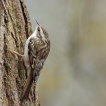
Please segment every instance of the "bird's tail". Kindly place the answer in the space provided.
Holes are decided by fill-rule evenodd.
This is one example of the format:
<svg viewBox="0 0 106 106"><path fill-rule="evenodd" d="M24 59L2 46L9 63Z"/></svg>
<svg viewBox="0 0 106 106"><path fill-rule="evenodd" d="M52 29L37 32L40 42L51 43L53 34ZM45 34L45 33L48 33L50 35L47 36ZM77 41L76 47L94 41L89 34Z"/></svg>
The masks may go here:
<svg viewBox="0 0 106 106"><path fill-rule="evenodd" d="M26 84L21 97L21 101L22 101L28 97L30 90L33 82L33 78L32 75L33 77L32 72L30 72L30 73L27 80Z"/></svg>

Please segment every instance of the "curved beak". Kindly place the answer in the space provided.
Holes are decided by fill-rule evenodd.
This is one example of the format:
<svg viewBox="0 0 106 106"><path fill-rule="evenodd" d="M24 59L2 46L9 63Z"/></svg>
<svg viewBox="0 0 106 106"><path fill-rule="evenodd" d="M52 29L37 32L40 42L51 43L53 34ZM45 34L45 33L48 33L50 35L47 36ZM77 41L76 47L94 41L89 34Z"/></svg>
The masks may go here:
<svg viewBox="0 0 106 106"><path fill-rule="evenodd" d="M33 18L37 25L39 25L39 23L35 20L37 19Z"/></svg>

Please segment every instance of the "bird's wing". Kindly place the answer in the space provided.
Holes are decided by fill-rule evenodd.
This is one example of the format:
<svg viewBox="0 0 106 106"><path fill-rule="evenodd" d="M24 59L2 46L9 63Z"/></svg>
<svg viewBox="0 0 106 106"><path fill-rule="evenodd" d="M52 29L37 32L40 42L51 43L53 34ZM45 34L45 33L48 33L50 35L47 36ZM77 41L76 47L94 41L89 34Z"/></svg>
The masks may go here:
<svg viewBox="0 0 106 106"><path fill-rule="evenodd" d="M36 82L34 83L36 83L39 77L41 69L42 69L45 61L49 53L50 49L50 42L47 43L46 41L44 44L39 42L38 45L36 39L35 38L31 38L29 41L28 48L28 53L29 57L30 67L31 68L30 73L27 80L24 92L23 93L22 99L23 99L28 96L30 90L33 80Z"/></svg>
<svg viewBox="0 0 106 106"><path fill-rule="evenodd" d="M37 46L38 46L35 38L31 38L29 41L28 47L29 51L28 52L30 64L31 70L33 77L32 75L33 79L35 78L36 68L38 64L39 60L38 56L37 58L38 53Z"/></svg>

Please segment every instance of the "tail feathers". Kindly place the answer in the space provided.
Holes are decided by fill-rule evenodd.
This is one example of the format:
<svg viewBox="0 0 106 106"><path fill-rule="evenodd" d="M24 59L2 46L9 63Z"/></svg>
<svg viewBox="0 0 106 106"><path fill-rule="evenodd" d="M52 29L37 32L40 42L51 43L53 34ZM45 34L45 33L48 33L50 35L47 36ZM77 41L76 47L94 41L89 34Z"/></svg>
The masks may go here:
<svg viewBox="0 0 106 106"><path fill-rule="evenodd" d="M25 86L24 90L22 94L21 101L22 101L27 98L28 98L29 93L33 82L32 72L31 71L28 77L28 79Z"/></svg>

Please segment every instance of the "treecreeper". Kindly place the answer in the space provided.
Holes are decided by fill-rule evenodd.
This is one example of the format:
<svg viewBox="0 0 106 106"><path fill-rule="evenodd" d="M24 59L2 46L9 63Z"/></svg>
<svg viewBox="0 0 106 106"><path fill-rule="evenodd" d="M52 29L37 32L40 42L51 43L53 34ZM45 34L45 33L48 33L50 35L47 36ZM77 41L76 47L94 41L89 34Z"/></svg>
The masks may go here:
<svg viewBox="0 0 106 106"><path fill-rule="evenodd" d="M28 97L29 93L30 90L33 82L36 84L36 83L38 79L42 69L44 65L45 61L48 56L50 49L50 43L49 36L46 30L35 20L35 21L37 25L34 32L31 36L29 36L25 43L24 54L22 55L19 53L18 52L9 50L11 52L20 56L22 56L26 67L29 74L22 94L21 100L23 100Z"/></svg>

